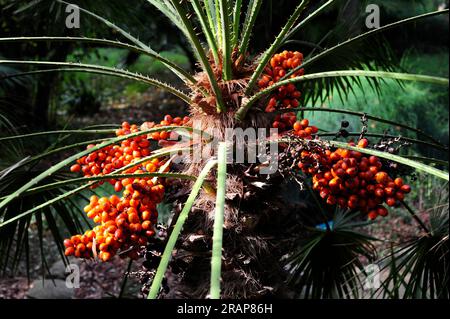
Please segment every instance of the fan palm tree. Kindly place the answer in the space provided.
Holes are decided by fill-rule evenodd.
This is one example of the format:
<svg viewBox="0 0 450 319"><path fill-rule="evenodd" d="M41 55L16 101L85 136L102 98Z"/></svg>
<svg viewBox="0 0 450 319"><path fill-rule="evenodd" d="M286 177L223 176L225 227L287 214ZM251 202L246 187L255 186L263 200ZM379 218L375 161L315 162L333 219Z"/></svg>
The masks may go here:
<svg viewBox="0 0 450 319"><path fill-rule="evenodd" d="M81 192L99 180L108 180L129 168L155 158L166 158L178 151L194 151L195 143L207 143L202 139L196 142L194 136L201 132L217 137L220 141L218 150L212 158L203 158L198 162L172 166L170 173L141 173L140 178L166 178L174 180L165 196L173 204L173 215L167 229L167 237L149 244L145 253L149 274L143 277L149 298L166 297L256 298L267 296L332 298L356 296L361 281L354 276L363 269L359 257L375 258L371 238L354 230L362 214L354 214L324 203L310 187L310 179L293 169L291 156L298 156L295 146L317 144L319 148L340 148L375 156L387 163L419 170L448 181L448 173L429 164L433 159L412 160L381 149L359 148L334 140L314 140L309 142L286 135L277 135L273 142L286 145L279 153L279 171L270 175L260 174L266 163L228 163L227 153L233 146L224 142L227 128L270 128L275 114L264 110L269 96L283 86L293 85L302 92L301 107L278 110L282 112L302 112L310 109L361 116L349 110L336 110L317 107L334 90L340 92L343 101L351 91L363 89L360 79L368 79L376 91L381 81L419 81L448 86L448 79L430 76L395 72L389 47L377 37L387 30L448 14L448 9L425 13L357 34L348 28L349 39L332 45L326 43L346 26L338 24L335 30L327 30L313 43L304 60L276 81L262 88L258 84L275 54L287 45L294 46L293 37L310 25L314 28L315 18L342 4L339 0L289 2L291 13L271 44L262 52L252 52L251 41L258 35L252 34L263 0L198 0L148 0L177 27L190 44L202 70L193 75L160 55L152 48L106 18L82 8L82 14L100 21L120 34L127 42L95 38L50 36L0 39L0 43L27 41L91 43L120 48L149 56L159 61L183 81L184 88L178 89L157 79L120 69L70 62L44 61L0 60L0 65L25 65L50 68L22 72L16 76L57 72L86 72L138 81L164 89L188 104L192 122L200 121L201 127L182 126L177 128L164 125L113 138L104 138L100 144L72 155L11 190L0 202L1 230L11 229L7 236L12 237L14 227ZM109 174L54 182L48 178L81 157L131 138L169 130L174 131L189 130L193 142L177 147L166 147ZM69 190L35 206L17 209L17 203L24 196L81 182L88 183ZM407 142L425 143L429 147L444 147L432 137L413 127L362 113L364 125L368 119L401 126L416 133L419 139ZM68 130L66 134L111 133L111 130ZM3 137L0 142L36 137L32 135ZM375 133L362 132L353 135L380 136ZM12 177L17 167L12 167L5 173ZM64 150L81 146L77 144L59 148ZM421 227L424 223L412 212ZM32 163L28 159L18 167ZM60 5L68 5L66 1L58 0ZM47 132L39 134L58 134L62 132ZM315 226L320 223L324 225L321 230ZM25 224L17 233L24 233ZM195 180L193 185L185 180Z"/></svg>

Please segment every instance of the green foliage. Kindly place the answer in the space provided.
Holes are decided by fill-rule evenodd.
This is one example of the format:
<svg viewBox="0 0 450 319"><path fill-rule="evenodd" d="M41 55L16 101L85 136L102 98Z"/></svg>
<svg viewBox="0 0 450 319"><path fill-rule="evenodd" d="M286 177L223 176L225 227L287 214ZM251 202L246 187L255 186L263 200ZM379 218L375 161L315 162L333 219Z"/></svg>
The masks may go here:
<svg viewBox="0 0 450 319"><path fill-rule="evenodd" d="M355 223L351 214L343 214L338 212L333 219L333 225L330 230L310 229L306 238L298 243L299 248L288 257L287 264L290 273L289 283L294 286L298 293L297 297L308 299L313 298L317 299L342 298L358 298L360 291L363 287L363 281L365 273L361 257L365 257L370 261L375 261L376 253L372 241L376 239L357 231L355 228L360 227L362 223Z"/></svg>
<svg viewBox="0 0 450 319"><path fill-rule="evenodd" d="M389 275L383 283L382 288L376 292L386 297L414 299L420 298L423 299L449 299L449 272L448 272L450 260L449 247L449 218L448 201L447 204L439 206L432 211L430 218L431 233L422 235L407 242L399 245L385 258L386 264L384 269L389 270Z"/></svg>
<svg viewBox="0 0 450 319"><path fill-rule="evenodd" d="M400 87L390 82L385 82L380 85L380 95L370 90L370 84L364 81L362 91L357 91L343 102L339 99L339 94L335 91L321 107L343 108L375 115L401 123L406 123L433 136L446 145L448 145L448 89L444 87L439 87L422 83L413 82L405 83ZM435 74L448 77L448 53L426 54L418 54L410 53L402 61L402 66L405 70L421 74ZM339 129L338 123L344 119L350 123L348 131L359 131L362 125L360 119L344 115L322 112L307 111L304 115L320 124L320 128L326 131L335 131ZM373 122L369 120L368 131L372 132L376 131L416 138L422 137L415 133L394 125ZM446 152L439 152L422 147L413 147L414 151L426 156L448 158Z"/></svg>
<svg viewBox="0 0 450 319"><path fill-rule="evenodd" d="M217 164L217 160L211 160L206 163L193 186L188 198L186 201L184 206L176 221L175 225L169 237L167 242L154 278L148 295L148 299L156 299L159 293L162 281L166 272L172 253L182 229L183 226L194 203L197 196L203 184L211 169Z"/></svg>

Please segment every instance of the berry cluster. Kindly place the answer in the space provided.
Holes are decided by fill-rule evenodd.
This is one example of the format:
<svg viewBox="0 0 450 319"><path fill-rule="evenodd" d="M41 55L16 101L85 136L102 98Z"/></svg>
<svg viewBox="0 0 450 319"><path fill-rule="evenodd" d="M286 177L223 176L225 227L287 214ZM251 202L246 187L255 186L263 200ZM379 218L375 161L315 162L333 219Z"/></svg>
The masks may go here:
<svg viewBox="0 0 450 319"><path fill-rule="evenodd" d="M65 253L68 256L73 255L80 258L91 258L95 256L99 250L98 257L103 261L108 261L120 250L124 252L124 255L134 259L138 256L137 254L139 247L146 245L148 239L155 234L154 227L157 221L158 213L156 209L156 204L160 202L164 194L164 186L161 184L154 184L151 180L141 179L135 179L132 184L129 179L121 182L126 185L123 197L120 198L116 195L99 198L94 195L90 198L90 203L83 208L88 217L92 219L99 225L81 235L75 235L63 242L66 248Z"/></svg>
<svg viewBox="0 0 450 319"><path fill-rule="evenodd" d="M283 51L282 53L276 54L271 58L270 63L265 69L263 74L257 85L262 89L272 85L277 82L293 69L299 66L303 63L303 56L301 52ZM301 95L294 84L290 84L279 87L277 91L271 95L265 110L267 112L272 112L277 109L286 108L295 108L299 106L299 99ZM301 69L290 75L290 79L304 74L304 69Z"/></svg>
<svg viewBox="0 0 450 319"><path fill-rule="evenodd" d="M66 255L82 258L90 258L97 257L103 261L108 261L121 250L121 256L126 256L137 259L139 248L147 244L149 238L155 234L154 227L156 223L158 214L155 206L162 201L165 188L159 178L144 177L146 178L122 178L109 181L117 192L123 191L121 198L116 195L99 198L95 195L91 197L90 202L84 209L85 213L98 225L81 235L75 235L64 241ZM93 152L82 158L70 169L74 172L82 171L85 176L95 176L109 173L150 154L150 143L145 135L144 136L131 138L123 141L120 146L116 145ZM129 169L125 173L167 172L170 166L157 159L153 159ZM121 128L116 131L116 136L121 136L136 132L140 129L137 126L124 122ZM186 123L188 119L176 118L172 120L169 115L158 126L169 125L178 125Z"/></svg>
<svg viewBox="0 0 450 319"><path fill-rule="evenodd" d="M85 177L104 175L108 174L133 162L151 154L150 143L145 135L132 138L122 141L120 145L113 145L107 146L77 160L77 164L72 165L70 169L73 172L77 172L81 171ZM137 125L131 125L127 122L122 123L122 127L116 130L116 136L123 136L140 131ZM116 180L112 179L108 181L113 185L116 183ZM88 145L87 148L88 150L96 145ZM133 169L127 171L127 173L132 173Z"/></svg>
<svg viewBox="0 0 450 319"><path fill-rule="evenodd" d="M315 126L309 126L309 120L305 119L298 121L295 112L288 112L276 116L274 121L271 127L278 128L282 132L292 128L292 134L299 137L306 139L311 139L313 134L315 134L318 132L318 128Z"/></svg>
<svg viewBox="0 0 450 319"><path fill-rule="evenodd" d="M140 127L145 127L146 129L167 126L187 126L191 119L187 116L183 117L185 118L177 117L174 118L170 115L166 115L162 121L158 124L154 124L153 122L146 122ZM170 139L172 140L176 140L178 135L174 132L163 131L159 132L154 132L147 137L157 141Z"/></svg>
<svg viewBox="0 0 450 319"><path fill-rule="evenodd" d="M367 213L370 219L375 219L378 215L385 216L388 214L388 210L382 205L385 203L391 207L396 205L398 201L402 201L407 193L409 193L411 189L409 185L404 184L401 178L392 179L387 172L382 170L382 163L378 157L374 156L366 157L360 152L343 149L337 149L334 151L317 148L311 151L301 151L298 167L304 172L313 175L313 189L319 192L320 197L326 200L327 204L332 205L336 204L343 208L348 208L361 211ZM364 148L368 146L368 139L361 139L358 143L358 147ZM352 146L356 146L353 142L348 144Z"/></svg>

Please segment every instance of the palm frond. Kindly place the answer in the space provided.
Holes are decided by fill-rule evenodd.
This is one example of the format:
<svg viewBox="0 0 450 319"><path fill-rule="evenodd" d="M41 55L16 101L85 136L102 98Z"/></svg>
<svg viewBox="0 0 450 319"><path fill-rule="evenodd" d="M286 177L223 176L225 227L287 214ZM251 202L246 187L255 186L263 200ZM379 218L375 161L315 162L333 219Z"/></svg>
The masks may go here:
<svg viewBox="0 0 450 319"><path fill-rule="evenodd" d="M231 53L232 49L231 42L231 34L232 24L230 24L230 9L229 5L228 0L219 0L220 10L220 16L222 35L222 53L223 73L223 77L225 81L231 80Z"/></svg>
<svg viewBox="0 0 450 319"><path fill-rule="evenodd" d="M383 260L386 264L383 269L387 270L391 270L383 284L374 294L386 297L393 296L408 299L448 299L450 295L449 292L449 265L450 261L449 254L449 219L448 202L445 207L434 211L430 215L431 234L421 236L410 241L399 245L387 256Z"/></svg>
<svg viewBox="0 0 450 319"><path fill-rule="evenodd" d="M217 65L218 65L220 61L219 59L217 43L216 39L215 39L213 30L211 30L210 25L207 20L207 16L205 16L204 9L199 0L193 0L192 5L197 16L199 20L202 30L206 37L208 44L209 47L213 55L214 60Z"/></svg>
<svg viewBox="0 0 450 319"><path fill-rule="evenodd" d="M32 71L25 73L13 75L9 75L8 77L19 76L49 72L81 72L95 73L105 75L115 76L134 80L161 88L189 103L190 99L187 95L171 86L171 85L152 78L125 70L96 65L92 64L88 64L69 62L34 61L8 60L0 60L0 64L36 65L53 66L64 66L69 68L62 68L47 70Z"/></svg>
<svg viewBox="0 0 450 319"><path fill-rule="evenodd" d="M11 37L7 38L0 38L0 43L29 42L63 42L96 44L101 45L105 45L111 47L116 47L126 49L133 52L141 54L147 55L159 61L177 75L184 81L188 81L193 84L196 83L195 79L187 72L182 68L169 60L154 52L142 49L142 48L122 42L104 39L81 37Z"/></svg>
<svg viewBox="0 0 450 319"><path fill-rule="evenodd" d="M240 25L240 21L242 5L242 0L235 0L234 6L233 9L233 24L232 37L231 44L232 48L233 48L237 47L239 37Z"/></svg>
<svg viewBox="0 0 450 319"><path fill-rule="evenodd" d="M206 73L210 82L212 90L216 98L217 108L218 112L221 112L225 110L225 106L224 106L221 92L211 66L205 52L197 35L189 19L185 10L181 4L176 0L170 0L175 10L177 11L180 18L187 31L186 35L192 46L201 64L203 69Z"/></svg>
<svg viewBox="0 0 450 319"><path fill-rule="evenodd" d="M206 163L199 175L197 180L194 184L187 200L179 216L167 242L155 275L153 279L147 299L157 299L163 279L171 258L172 253L182 229L184 224L206 177L214 166L217 165L217 160L211 160Z"/></svg>
<svg viewBox="0 0 450 319"><path fill-rule="evenodd" d="M415 81L431 83L438 85L448 85L449 81L447 78L438 77L415 74L392 72L377 71L355 70L344 70L340 71L332 71L315 73L287 79L277 82L263 90L262 90L255 94L246 101L246 103L241 106L236 113L236 118L241 121L245 116L248 110L258 99L280 87L292 83L296 83L319 79L341 77L359 77L374 78L391 79L407 81Z"/></svg>
<svg viewBox="0 0 450 319"><path fill-rule="evenodd" d="M211 299L220 299L220 289L222 257L222 242L223 238L224 216L226 192L227 156L227 147L226 142L219 143L218 160L218 175L217 180L216 203L214 219L212 246L211 272L210 295Z"/></svg>
<svg viewBox="0 0 450 319"><path fill-rule="evenodd" d="M248 96L253 89L253 88L273 54L279 49L280 45L282 45L284 37L285 37L299 17L305 8L308 2L307 0L302 0L298 6L297 6L292 14L278 35L275 40L267 50L263 54L261 58L258 62L258 66L252 75L246 88L245 92Z"/></svg>
<svg viewBox="0 0 450 319"><path fill-rule="evenodd" d="M248 6L246 13L244 22L243 24L241 37L240 39L239 52L242 56L246 54L249 42L255 22L259 12L263 0L250 0Z"/></svg>
<svg viewBox="0 0 450 319"><path fill-rule="evenodd" d="M365 274L364 266L359 257L364 256L370 261L374 260L376 256L375 248L372 243L376 239L355 231L354 227L361 226L352 222L352 216L344 216L339 212L334 219L333 227L329 230L311 229L308 238L298 241L299 248L287 259L287 268L289 272L289 283L296 291L297 297L308 299L312 298L316 299L345 298L358 297L362 286L360 274Z"/></svg>

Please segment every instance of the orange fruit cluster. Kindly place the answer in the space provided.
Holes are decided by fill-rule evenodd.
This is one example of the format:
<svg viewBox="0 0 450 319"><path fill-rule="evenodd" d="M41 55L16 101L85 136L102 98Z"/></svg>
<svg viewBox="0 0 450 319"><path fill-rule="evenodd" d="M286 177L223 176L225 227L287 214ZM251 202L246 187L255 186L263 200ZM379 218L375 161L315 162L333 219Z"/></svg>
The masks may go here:
<svg viewBox="0 0 450 319"><path fill-rule="evenodd" d="M366 157L360 152L339 148L334 151L328 150L301 151L298 167L304 172L313 175L313 189L319 192L320 197L325 200L327 204L332 205L336 204L343 208L348 208L361 211L367 213L370 219L374 219L378 216L388 216L388 209L382 205L385 203L391 207L396 205L398 201L402 201L407 193L411 191L410 186L405 184L401 178L391 178L388 173L382 170L382 163L378 157L374 156ZM357 146L363 148L368 146L368 139L362 139L358 142ZM354 143L348 144L355 147Z"/></svg>
<svg viewBox="0 0 450 319"><path fill-rule="evenodd" d="M121 197L115 195L99 198L95 195L90 198L90 202L84 209L85 213L98 225L82 234L75 235L64 241L66 255L82 258L90 258L97 257L103 261L108 261L120 251L122 256L127 256L134 259L138 257L138 252L140 247L147 244L149 238L154 236L158 213L155 206L163 200L165 188L160 179L148 177L142 178L118 178L108 181L113 184L116 192L123 191ZM73 172L82 171L85 176L91 176L107 174L134 161L150 154L150 144L147 135L124 140L120 146L116 145L93 152L77 161L78 169L72 169ZM168 172L169 166L157 158L145 162L124 172L140 174L147 172ZM116 131L117 136L125 135L139 131L137 126L124 122L121 128ZM184 122L174 119L169 125ZM167 124L162 122L161 126ZM165 121L170 117L166 116Z"/></svg>
<svg viewBox="0 0 450 319"><path fill-rule="evenodd" d="M120 143L120 145L111 145L93 152L88 155L78 159L76 164L72 165L70 169L73 172L77 172L81 171L85 177L103 175L109 174L115 170L123 167L143 157L149 156L151 152L150 143L145 135L142 135L125 140ZM116 136L123 136L140 131L137 125L131 125L127 122L123 122L121 128L116 130ZM108 181L113 185L116 183L116 180L112 179ZM87 150L95 146L93 145L88 145ZM127 173L132 173L133 169L127 171ZM101 185L103 182L99 182Z"/></svg>
<svg viewBox="0 0 450 319"><path fill-rule="evenodd" d="M300 121L296 121L293 125L293 134L302 138L307 139L311 139L313 134L315 134L318 132L318 128L315 126L309 126L309 120L307 119L303 119Z"/></svg>
<svg viewBox="0 0 450 319"><path fill-rule="evenodd" d="M134 259L137 258L138 247L145 245L149 238L155 234L154 227L157 221L158 214L156 208L156 202L151 200L149 195L135 190L128 195L121 198L115 195L99 198L95 195L91 197L90 202L84 209L88 217L100 224L92 229L87 231L82 235L76 235L64 241L66 256L74 256L80 258L93 258L98 251L98 258L103 261L108 261L120 250L127 252L123 255ZM152 186L149 184L153 197L160 199L164 192L164 187L160 184Z"/></svg>
<svg viewBox="0 0 450 319"><path fill-rule="evenodd" d="M154 128L166 126L187 126L191 119L187 116L183 117L185 118L177 117L173 118L171 115L166 115L162 121L158 124L154 124L153 122L145 122L142 127L148 128ZM147 137L157 141L171 139L175 140L178 135L174 132L163 131L159 132L154 132Z"/></svg>
<svg viewBox="0 0 450 319"><path fill-rule="evenodd" d="M156 223L158 214L155 206L162 201L164 194L164 185L150 178L125 178L118 181L124 189L121 198L115 195L99 198L95 195L90 198L90 203L84 209L86 215L99 225L81 235L76 235L64 241L67 256L75 256L81 258L92 258L99 250L98 257L103 261L108 261L120 250L128 252L123 255L136 259L139 247L145 245L150 237L155 234L154 227ZM144 167L134 172L138 174L147 171L154 172L164 164L155 158Z"/></svg>
<svg viewBox="0 0 450 319"><path fill-rule="evenodd" d="M303 57L302 53L295 51L283 51L282 53L276 54L272 57L268 66L267 65L258 84L261 90L277 82L293 69L299 66L303 63ZM299 106L299 100L301 94L293 83L279 87L270 97L265 110L267 112L272 112L277 109L286 108L295 108ZM301 69L290 75L290 79L304 74L304 69Z"/></svg>
<svg viewBox="0 0 450 319"><path fill-rule="evenodd" d="M286 112L288 113L283 113L276 116L272 125L272 127L277 128L282 132L292 128L292 134L299 137L306 139L311 139L313 134L315 134L318 132L318 128L315 126L309 126L309 119L303 119L298 122L297 117L294 112Z"/></svg>

